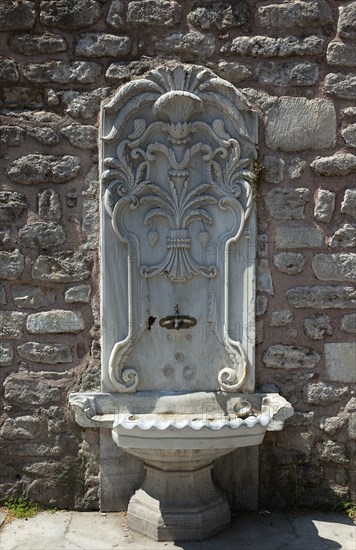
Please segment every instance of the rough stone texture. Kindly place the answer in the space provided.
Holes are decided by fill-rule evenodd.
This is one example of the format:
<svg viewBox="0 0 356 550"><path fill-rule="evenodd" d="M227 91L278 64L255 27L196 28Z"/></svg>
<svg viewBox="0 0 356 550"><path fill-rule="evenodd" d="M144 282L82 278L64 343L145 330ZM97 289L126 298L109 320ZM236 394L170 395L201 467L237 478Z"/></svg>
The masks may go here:
<svg viewBox="0 0 356 550"><path fill-rule="evenodd" d="M262 4L257 4L257 11L256 15L258 23L268 32L273 31L279 31L283 33L287 31L291 32L296 31L306 31L304 29L317 28L333 21L332 15L329 7L327 3L323 1L318 2L312 1L297 1L289 3L278 4L274 3L266 5Z"/></svg>
<svg viewBox="0 0 356 550"><path fill-rule="evenodd" d="M293 312L290 310L278 310L272 312L270 325L274 327L280 327L285 326L292 322L293 318Z"/></svg>
<svg viewBox="0 0 356 550"><path fill-rule="evenodd" d="M275 346L270 346L263 356L263 361L266 367L273 368L285 369L287 370L301 368L313 368L320 359L320 355L312 349L305 347L300 347L281 345L273 345Z"/></svg>
<svg viewBox="0 0 356 550"><path fill-rule="evenodd" d="M6 296L6 292L4 287L1 283L0 285L0 305L6 305L7 301Z"/></svg>
<svg viewBox="0 0 356 550"><path fill-rule="evenodd" d="M0 366L2 367L9 366L12 364L13 358L13 349L11 344L0 342Z"/></svg>
<svg viewBox="0 0 356 550"><path fill-rule="evenodd" d="M35 154L30 154L17 159L12 163L7 171L7 175L14 182L27 185L49 183L49 182L64 183L71 180L79 174L81 162L79 157L68 155L58 156Z"/></svg>
<svg viewBox="0 0 356 550"><path fill-rule="evenodd" d="M274 294L272 278L267 259L260 259L257 265L257 291L267 292L268 294L272 295Z"/></svg>
<svg viewBox="0 0 356 550"><path fill-rule="evenodd" d="M314 286L310 287L304 286L300 286L287 290L286 295L287 302L291 307L298 308L332 309L341 309L356 308L356 291L352 287L336 286Z"/></svg>
<svg viewBox="0 0 356 550"><path fill-rule="evenodd" d="M142 1L131 1L128 6L128 11L127 16L128 20L132 25L139 26L154 26L173 27L180 21L182 8L179 3L173 0L146 0Z"/></svg>
<svg viewBox="0 0 356 550"><path fill-rule="evenodd" d="M13 299L16 306L27 309L35 309L41 307L45 307L51 305L55 303L56 295L55 290L38 287L26 286L13 286L12 291Z"/></svg>
<svg viewBox="0 0 356 550"><path fill-rule="evenodd" d="M41 281L62 282L73 282L85 280L90 276L90 263L79 253L64 252L66 253L60 253L50 256L39 256L35 261L32 268L32 277Z"/></svg>
<svg viewBox="0 0 356 550"><path fill-rule="evenodd" d="M10 311L0 311L0 338L5 339L20 339L23 334L23 330L24 314L20 312Z"/></svg>
<svg viewBox="0 0 356 550"><path fill-rule="evenodd" d="M348 418L335 416L336 417L323 418L320 424L320 428L330 435L335 435L340 429L344 427L347 421L347 419Z"/></svg>
<svg viewBox="0 0 356 550"><path fill-rule="evenodd" d="M320 456L321 460L328 462L339 464L345 464L349 463L349 458L347 457L347 453L345 445L331 440L323 442L319 449Z"/></svg>
<svg viewBox="0 0 356 550"><path fill-rule="evenodd" d="M266 312L268 304L268 299L266 296L262 295L257 295L256 300L256 316L260 316L264 314Z"/></svg>
<svg viewBox="0 0 356 550"><path fill-rule="evenodd" d="M156 43L156 51L171 55L180 55L183 60L191 60L189 59L204 60L208 59L215 53L215 39L213 35L209 34L204 34L197 32L190 32L188 33L175 33L170 35L166 38Z"/></svg>
<svg viewBox="0 0 356 550"><path fill-rule="evenodd" d="M116 57L114 58L125 56L130 51L131 41L129 37L125 36L117 36L112 34L102 33L88 33L81 36L77 42L75 48L75 54L85 57Z"/></svg>
<svg viewBox="0 0 356 550"><path fill-rule="evenodd" d="M321 246L323 241L323 233L320 228L317 227L304 225L299 227L279 226L276 228L275 239L275 246L278 248L286 248L290 249L297 248L317 248Z"/></svg>
<svg viewBox="0 0 356 550"><path fill-rule="evenodd" d="M0 223L12 223L21 217L27 207L27 201L25 195L22 193L11 191L0 191Z"/></svg>
<svg viewBox="0 0 356 550"><path fill-rule="evenodd" d="M314 84L317 82L319 74L318 66L314 63L301 61L294 61L296 62L285 63L267 62L257 65L255 73L260 81L267 84L271 84L277 86L309 86Z"/></svg>
<svg viewBox="0 0 356 550"><path fill-rule="evenodd" d="M48 334L71 333L77 333L82 331L85 327L84 319L82 314L83 313L65 310L54 310L50 311L32 314L28 315L26 329L31 334Z"/></svg>
<svg viewBox="0 0 356 550"><path fill-rule="evenodd" d="M319 254L315 256L312 261L312 267L316 277L320 280L331 280L351 282L356 282L356 253L339 253L337 254Z"/></svg>
<svg viewBox="0 0 356 550"><path fill-rule="evenodd" d="M295 179L301 177L302 174L307 164L306 162L301 159L297 157L291 160L288 167L288 174L291 179Z"/></svg>
<svg viewBox="0 0 356 550"><path fill-rule="evenodd" d="M341 133L342 136L347 145L350 147L356 148L356 124L352 124L344 129Z"/></svg>
<svg viewBox="0 0 356 550"><path fill-rule="evenodd" d="M90 119L96 116L99 112L101 101L107 97L108 93L108 88L99 88L93 91L85 93L71 92L65 92L63 95L63 102L67 105L66 112L72 117L77 118Z"/></svg>
<svg viewBox="0 0 356 550"><path fill-rule="evenodd" d="M278 184L283 182L285 173L285 162L282 158L275 156L268 155L263 158L263 167L264 165L263 177L266 182Z"/></svg>
<svg viewBox="0 0 356 550"><path fill-rule="evenodd" d="M324 88L327 93L332 94L340 98L347 99L351 100L356 98L356 77L352 74L335 73L331 73L326 76L324 84Z"/></svg>
<svg viewBox="0 0 356 550"><path fill-rule="evenodd" d="M62 133L66 138L70 144L81 149L92 149L97 146L97 138L98 134L97 130L95 126L85 125L75 125L73 124L62 129Z"/></svg>
<svg viewBox="0 0 356 550"><path fill-rule="evenodd" d="M23 143L26 135L26 131L22 128L18 126L2 126L0 129L0 144L2 148L13 146L18 146Z"/></svg>
<svg viewBox="0 0 356 550"><path fill-rule="evenodd" d="M47 61L49 62L34 64L30 64L23 68L24 78L30 82L41 83L59 83L64 84L68 82L75 83L82 83L82 84L95 82L101 76L101 66L95 62L81 61L76 61L71 63L64 61Z"/></svg>
<svg viewBox="0 0 356 550"><path fill-rule="evenodd" d="M266 144L270 149L291 152L302 151L310 149L318 149L331 146L335 140L336 130L336 113L332 102L327 100L319 99L308 100L304 98L290 97L281 97L276 104L267 114L266 123Z"/></svg>
<svg viewBox="0 0 356 550"><path fill-rule="evenodd" d="M264 198L267 207L271 216L277 219L304 219L304 207L309 198L309 190L305 188L291 189L293 188L274 188L265 195Z"/></svg>
<svg viewBox="0 0 356 550"><path fill-rule="evenodd" d="M259 36L250 37L246 36L240 36L234 39L230 42L221 47L221 53L248 56L260 58L265 58L278 57L282 58L294 55L315 55L322 52L323 42L319 36L312 35L304 38L293 36L278 38Z"/></svg>
<svg viewBox="0 0 356 550"><path fill-rule="evenodd" d="M328 157L317 157L310 165L313 172L318 175L327 176L341 176L356 172L356 156L349 153L341 153Z"/></svg>
<svg viewBox="0 0 356 550"><path fill-rule="evenodd" d="M326 190L318 188L315 195L315 199L314 218L320 221L326 222L330 222L335 208L336 193Z"/></svg>
<svg viewBox="0 0 356 550"><path fill-rule="evenodd" d="M98 2L94 0L77 0L74 2L71 0L41 0L41 8L40 17L42 24L48 27L56 27L64 29L74 29L83 28L91 25L98 20L100 13L100 6Z"/></svg>
<svg viewBox="0 0 356 550"><path fill-rule="evenodd" d="M38 142L44 145L54 146L59 143L59 136L57 132L53 129L49 127L34 127L29 131L29 135L33 138Z"/></svg>
<svg viewBox="0 0 356 550"><path fill-rule="evenodd" d="M39 435L40 427L40 419L32 416L18 416L20 417L10 418L6 419L3 425L0 430L0 436L5 439L14 440L18 439L23 440L32 439Z"/></svg>
<svg viewBox="0 0 356 550"><path fill-rule="evenodd" d="M0 278L8 280L15 280L20 277L24 269L24 256L16 249L14 252L0 251Z"/></svg>
<svg viewBox="0 0 356 550"><path fill-rule="evenodd" d="M82 217L82 230L85 243L84 245L84 249L89 250L96 250L98 246L99 226L99 218L98 205L97 201L89 198L83 200Z"/></svg>
<svg viewBox="0 0 356 550"><path fill-rule="evenodd" d="M349 333L356 333L356 313L353 314L347 315L346 315L342 318L341 325L341 330L342 330Z"/></svg>
<svg viewBox="0 0 356 550"><path fill-rule="evenodd" d="M351 439L356 439L356 413L352 413L350 416L348 428L348 434Z"/></svg>
<svg viewBox="0 0 356 550"><path fill-rule="evenodd" d="M316 314L309 318L305 319L304 324L304 328L305 334L309 337L314 340L322 340L325 336L332 335L333 332L332 329L331 321L328 315L325 314L321 315Z"/></svg>
<svg viewBox="0 0 356 550"><path fill-rule="evenodd" d="M69 288L65 293L65 303L89 303L91 293L91 289L89 285L79 285L74 287Z"/></svg>
<svg viewBox="0 0 356 550"><path fill-rule="evenodd" d="M351 2L339 7L339 16L337 30L340 37L348 39L356 39L356 2Z"/></svg>
<svg viewBox="0 0 356 550"><path fill-rule="evenodd" d="M235 84L248 79L252 77L252 72L251 68L247 65L242 63L234 62L229 62L221 61L216 68L215 65L212 69L223 78L226 79Z"/></svg>
<svg viewBox="0 0 356 550"><path fill-rule="evenodd" d="M0 57L0 82L15 82L19 80L19 74L18 70L17 65L14 60L2 57Z"/></svg>
<svg viewBox="0 0 356 550"><path fill-rule="evenodd" d="M278 270L289 275L293 275L301 272L305 264L305 260L303 255L299 253L290 253L284 252L274 256L274 264Z"/></svg>
<svg viewBox="0 0 356 550"><path fill-rule="evenodd" d="M328 45L327 54L327 61L329 65L337 65L341 66L352 67L356 66L356 52L353 44L346 44L342 42L332 42Z"/></svg>
<svg viewBox="0 0 356 550"><path fill-rule="evenodd" d="M62 216L60 199L57 192L51 189L46 189L38 194L38 212L41 217L42 218L49 221L53 220L58 222Z"/></svg>
<svg viewBox="0 0 356 550"><path fill-rule="evenodd" d="M22 30L30 29L34 26L36 15L35 2L24 0L20 2L17 0L7 0L3 2L0 2L0 31Z"/></svg>
<svg viewBox="0 0 356 550"><path fill-rule="evenodd" d="M333 381L351 383L356 383L356 370L355 366L356 350L356 342L348 342L346 343L330 343L324 345L325 357L325 368L326 378Z"/></svg>
<svg viewBox="0 0 356 550"><path fill-rule="evenodd" d="M28 342L16 347L20 357L28 361L47 364L70 363L73 359L70 347L64 344L45 344L34 342Z"/></svg>
<svg viewBox="0 0 356 550"><path fill-rule="evenodd" d="M356 246L356 225L345 224L337 230L334 234L329 241L329 245L334 248L335 247L352 248Z"/></svg>
<svg viewBox="0 0 356 550"><path fill-rule="evenodd" d="M340 401L340 399L348 394L349 390L347 386L341 387L337 387L333 385L322 382L318 382L316 383L308 383L303 386L303 399L307 404L316 405L328 405L335 402Z"/></svg>
<svg viewBox="0 0 356 550"><path fill-rule="evenodd" d="M216 30L221 31L241 26L245 24L249 19L249 10L248 3L244 1L237 2L239 3L229 2L216 2L202 3L194 6L193 10L188 15L188 20L191 25L206 30Z"/></svg>
<svg viewBox="0 0 356 550"><path fill-rule="evenodd" d="M60 402L61 396L60 388L52 387L47 383L35 380L26 380L26 384L22 378L15 378L16 375L7 377L4 383L5 394L4 398L14 403L19 403L22 407L38 405L44 406L47 405L53 405Z"/></svg>
<svg viewBox="0 0 356 550"><path fill-rule="evenodd" d="M123 27L125 23L125 19L124 15L125 11L125 3L121 0L113 0L110 5L106 20L107 24L117 30L119 30Z"/></svg>
<svg viewBox="0 0 356 550"><path fill-rule="evenodd" d="M28 56L46 54L51 54L66 51L68 47L66 40L61 34L51 34L47 33L45 34L17 34L10 37L10 43L11 49L18 53Z"/></svg>
<svg viewBox="0 0 356 550"><path fill-rule="evenodd" d="M341 205L341 212L349 215L356 219L356 189L347 189L344 196L343 201Z"/></svg>
<svg viewBox="0 0 356 550"><path fill-rule="evenodd" d="M19 244L26 248L37 248L45 250L50 250L54 247L64 243L66 239L66 235L62 226L58 224L50 222L38 222L26 225L19 230Z"/></svg>

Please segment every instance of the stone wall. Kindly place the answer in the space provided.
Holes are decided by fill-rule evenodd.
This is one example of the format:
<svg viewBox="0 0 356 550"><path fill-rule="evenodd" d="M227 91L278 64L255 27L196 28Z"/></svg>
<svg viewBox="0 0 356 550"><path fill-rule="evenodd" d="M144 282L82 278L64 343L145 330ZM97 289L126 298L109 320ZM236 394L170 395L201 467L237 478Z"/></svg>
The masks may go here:
<svg viewBox="0 0 356 550"><path fill-rule="evenodd" d="M8 0L0 3L0 100L1 106L0 279L0 361L2 413L0 419L0 439L4 466L0 474L0 495L27 496L44 505L94 510L98 505L98 433L78 428L67 405L67 392L95 389L100 385L99 298L97 131L100 102L122 84L169 59L204 65L242 90L260 115L260 160L263 166L258 193L258 215L259 221L257 307L257 383L259 390L278 391L295 405L296 414L283 432L268 434L261 449L260 466L261 505L268 507L325 507L351 498L354 484L352 459L356 435L356 398L351 390L355 379L356 292L352 285L356 277L356 192L354 184L356 169L356 2L313 0L212 2L208 1L178 0Z"/></svg>

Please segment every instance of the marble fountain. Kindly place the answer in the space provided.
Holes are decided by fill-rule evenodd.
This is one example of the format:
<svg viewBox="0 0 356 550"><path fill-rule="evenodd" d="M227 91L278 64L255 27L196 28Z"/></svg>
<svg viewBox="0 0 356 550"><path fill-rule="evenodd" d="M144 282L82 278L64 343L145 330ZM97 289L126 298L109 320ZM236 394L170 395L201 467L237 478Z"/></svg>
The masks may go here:
<svg viewBox="0 0 356 550"><path fill-rule="evenodd" d="M159 68L122 86L102 108L100 149L102 200L101 234L102 284L102 392L72 393L69 398L77 421L83 428L100 428L101 432L111 434L111 444L144 461L144 473L128 503L128 526L157 540L200 540L229 525L230 509L223 493L211 476L214 460L237 449L258 449L267 431L282 430L285 419L294 414L291 405L278 394L255 393L255 259L256 221L253 197L255 181L253 165L257 155L257 116L243 95L233 86L203 67L174 65ZM101 467L105 471L105 451L103 447Z"/></svg>

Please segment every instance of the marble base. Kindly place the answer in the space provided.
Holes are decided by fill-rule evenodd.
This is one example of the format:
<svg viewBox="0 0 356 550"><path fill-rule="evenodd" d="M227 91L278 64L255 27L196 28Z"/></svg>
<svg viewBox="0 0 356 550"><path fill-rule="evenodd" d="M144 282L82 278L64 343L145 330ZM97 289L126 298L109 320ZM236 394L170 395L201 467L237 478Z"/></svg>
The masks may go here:
<svg viewBox="0 0 356 550"><path fill-rule="evenodd" d="M145 475L142 485L131 498L128 509L128 527L133 530L144 534L158 541L197 541L202 540L227 526L231 518L229 506L221 492L212 481L211 476L212 463L198 469L185 471L169 471L147 465L145 465Z"/></svg>

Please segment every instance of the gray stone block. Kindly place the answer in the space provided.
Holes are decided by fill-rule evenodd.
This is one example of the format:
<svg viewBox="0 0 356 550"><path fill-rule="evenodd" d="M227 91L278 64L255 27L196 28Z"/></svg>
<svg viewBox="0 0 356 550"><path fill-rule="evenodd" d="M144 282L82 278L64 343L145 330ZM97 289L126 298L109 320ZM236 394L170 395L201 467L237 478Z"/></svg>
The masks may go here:
<svg viewBox="0 0 356 550"><path fill-rule="evenodd" d="M3 367L10 366L12 365L13 357L13 349L12 345L8 343L0 342L0 366Z"/></svg>
<svg viewBox="0 0 356 550"><path fill-rule="evenodd" d="M7 82L14 82L18 81L20 77L19 74L16 62L14 60L4 57L0 57L0 82L4 83Z"/></svg>
<svg viewBox="0 0 356 550"><path fill-rule="evenodd" d="M264 195L265 202L271 216L277 219L304 219L304 207L309 198L309 190L305 188L291 189L293 188L275 188Z"/></svg>
<svg viewBox="0 0 356 550"><path fill-rule="evenodd" d="M61 28L66 30L77 29L89 26L96 22L100 16L100 4L95 0L77 0L74 2L71 0L41 0L41 5L40 18L41 22L44 26Z"/></svg>
<svg viewBox="0 0 356 550"><path fill-rule="evenodd" d="M323 418L321 422L320 423L320 428L330 435L335 435L339 430L345 426L347 422L347 418L345 417L334 416L332 417Z"/></svg>
<svg viewBox="0 0 356 550"><path fill-rule="evenodd" d="M287 226L277 226L275 236L275 246L278 248L285 248L289 249L298 248L317 248L321 246L323 242L323 233L321 229L317 227L304 225L306 226L295 227Z"/></svg>
<svg viewBox="0 0 356 550"><path fill-rule="evenodd" d="M278 184L283 182L285 173L285 161L280 157L268 155L263 158L263 165L264 169L263 173L263 177L266 182Z"/></svg>
<svg viewBox="0 0 356 550"><path fill-rule="evenodd" d="M313 349L306 347L297 347L277 344L270 346L263 356L263 361L266 367L271 368L283 369L288 370L302 368L314 368L316 364L320 359L320 355Z"/></svg>
<svg viewBox="0 0 356 550"><path fill-rule="evenodd" d="M356 220L356 189L346 189L341 207L341 212L345 214L347 214L355 218Z"/></svg>
<svg viewBox="0 0 356 550"><path fill-rule="evenodd" d="M95 57L112 57L119 58L124 56L129 53L131 46L131 39L127 36L120 36L104 33L89 33L80 36L75 46L75 54L81 56L90 58Z"/></svg>
<svg viewBox="0 0 356 550"><path fill-rule="evenodd" d="M197 32L191 32L185 33L179 32L170 35L166 38L157 42L155 46L158 52L162 52L168 55L181 55L184 60L196 59L199 60L205 60L211 58L215 51L216 44L214 36L211 34L204 34Z"/></svg>
<svg viewBox="0 0 356 550"><path fill-rule="evenodd" d="M344 316L341 321L341 330L342 330L349 333L356 333L356 313L352 313L354 314L346 315Z"/></svg>
<svg viewBox="0 0 356 550"><path fill-rule="evenodd" d="M323 189L317 189L315 196L314 218L320 221L326 222L330 222L335 208L336 193Z"/></svg>
<svg viewBox="0 0 356 550"><path fill-rule="evenodd" d="M319 74L318 66L315 63L299 61L292 61L294 62L285 63L267 62L257 65L255 73L259 81L264 83L282 87L291 86L309 86L313 85L317 82Z"/></svg>
<svg viewBox="0 0 356 550"><path fill-rule="evenodd" d="M15 280L20 277L24 269L24 256L16 249L14 252L0 251L0 278L8 280Z"/></svg>
<svg viewBox="0 0 356 550"><path fill-rule="evenodd" d="M222 46L220 52L226 54L248 56L260 58L266 58L277 57L282 58L294 55L315 55L323 52L323 41L320 36L312 35L304 38L293 36L274 38L262 36L256 36L252 37L246 36L240 36L235 38L231 41Z"/></svg>
<svg viewBox="0 0 356 550"><path fill-rule="evenodd" d="M49 183L64 183L71 180L76 177L79 173L81 165L80 158L75 156L68 155L58 156L35 154L29 154L21 157L15 160L10 166L7 171L8 177L14 182L27 185Z"/></svg>
<svg viewBox="0 0 356 550"><path fill-rule="evenodd" d="M312 267L316 277L320 280L330 280L352 282L356 282L356 253L337 253L335 254L319 254L315 256L312 261Z"/></svg>
<svg viewBox="0 0 356 550"><path fill-rule="evenodd" d="M59 34L51 34L47 33L45 34L15 34L10 37L10 47L16 52L27 56L49 54L62 52L67 50L68 45L64 37Z"/></svg>
<svg viewBox="0 0 356 550"><path fill-rule="evenodd" d="M34 25L36 17L36 7L35 2L26 0L19 2L16 0L7 0L0 3L0 31L9 31L13 30L16 31L28 29L31 29Z"/></svg>
<svg viewBox="0 0 356 550"><path fill-rule="evenodd" d="M16 305L21 308L28 308L33 309L41 307L45 307L54 303L56 295L55 290L38 287L34 287L25 285L27 286L12 286L12 292L13 298Z"/></svg>
<svg viewBox="0 0 356 550"><path fill-rule="evenodd" d="M339 464L349 464L349 458L347 457L347 453L345 445L331 440L329 440L322 443L319 447L319 451L320 459L325 462L329 462Z"/></svg>
<svg viewBox="0 0 356 550"><path fill-rule="evenodd" d="M68 363L72 362L73 359L70 346L63 344L46 344L35 342L27 342L17 347L17 350L21 358L32 362L48 364Z"/></svg>
<svg viewBox="0 0 356 550"><path fill-rule="evenodd" d="M331 321L328 315L325 314L321 315L316 314L309 318L305 319L304 324L304 331L307 336L314 340L322 340L325 336L332 335L333 332L332 329Z"/></svg>
<svg viewBox="0 0 356 550"><path fill-rule="evenodd" d="M288 166L288 175L291 179L295 179L300 177L302 174L307 164L306 161L303 160L297 157L291 160Z"/></svg>
<svg viewBox="0 0 356 550"><path fill-rule="evenodd" d="M23 313L14 311L0 311L0 338L5 339L21 339L23 335L23 325L25 317Z"/></svg>
<svg viewBox="0 0 356 550"><path fill-rule="evenodd" d="M10 191L0 191L0 223L11 223L19 219L27 207L27 201L25 195L22 193Z"/></svg>
<svg viewBox="0 0 356 550"><path fill-rule="evenodd" d="M356 383L356 342L336 343L330 343L324 344L325 360L325 372L328 380L347 383Z"/></svg>
<svg viewBox="0 0 356 550"><path fill-rule="evenodd" d="M356 124L352 124L341 131L341 134L344 140L349 147L351 147L356 148Z"/></svg>
<svg viewBox="0 0 356 550"><path fill-rule="evenodd" d="M278 270L289 275L294 275L301 272L305 264L305 260L303 255L299 253L290 253L284 252L278 254L274 256L274 264Z"/></svg>
<svg viewBox="0 0 356 550"><path fill-rule="evenodd" d="M332 309L341 309L356 308L356 290L351 287L339 286L314 286L310 287L306 286L300 286L286 290L286 298L288 303L291 307L298 308Z"/></svg>
<svg viewBox="0 0 356 550"><path fill-rule="evenodd" d="M61 282L73 282L85 280L90 276L90 263L81 254L77 253L66 252L64 253L58 253L51 256L39 256L35 261L32 268L32 278L44 281Z"/></svg>
<svg viewBox="0 0 356 550"><path fill-rule="evenodd" d="M207 4L202 3L194 5L193 9L188 15L188 22L195 27L205 30L216 30L221 31L242 26L250 19L250 12L248 2L244 1L239 1L238 3L232 2L211 2Z"/></svg>
<svg viewBox="0 0 356 550"><path fill-rule="evenodd" d="M182 8L180 4L174 0L152 0L136 1L137 0L129 2L128 6L127 19L133 26L142 26L155 27L159 26L166 27L173 27L177 25L181 18Z"/></svg>
<svg viewBox="0 0 356 550"><path fill-rule="evenodd" d="M69 288L65 293L65 303L89 303L90 299L91 291L91 287L88 285L80 285L73 287Z"/></svg>
<svg viewBox="0 0 356 550"><path fill-rule="evenodd" d="M71 333L78 333L85 329L85 324L83 316L81 312L77 312L57 309L55 310L32 314L28 315L26 324L27 330L30 334L48 334Z"/></svg>
<svg viewBox="0 0 356 550"><path fill-rule="evenodd" d="M60 84L74 83L83 84L95 82L101 75L101 66L95 62L81 61L68 62L66 61L48 61L44 63L30 64L22 68L25 79L32 83L62 83Z"/></svg>
<svg viewBox="0 0 356 550"><path fill-rule="evenodd" d="M308 383L304 385L302 389L303 393L303 400L307 403L313 405L328 405L336 402L340 402L340 398L347 396L349 392L348 386L338 387L322 382L317 382L315 383Z"/></svg>
<svg viewBox="0 0 356 550"><path fill-rule="evenodd" d="M337 153L332 156L328 157L318 157L312 162L310 166L313 172L318 175L325 176L342 176L347 175L351 173L356 172L356 156L350 153Z"/></svg>
<svg viewBox="0 0 356 550"><path fill-rule="evenodd" d="M33 407L38 408L38 405L45 406L53 406L61 401L61 393L59 388L51 387L50 383L42 382L35 380L23 379L15 375L9 375L4 382L4 395L5 399L11 402L20 404L21 408ZM30 456L24 448L24 455Z"/></svg>
<svg viewBox="0 0 356 550"><path fill-rule="evenodd" d="M253 74L252 70L249 65L241 63L235 62L228 62L222 61L216 66L212 67L213 70L223 78L235 84L251 78Z"/></svg>
<svg viewBox="0 0 356 550"><path fill-rule="evenodd" d="M30 224L28 224L21 228L19 232L19 244L24 247L37 249L50 250L54 247L64 243L66 240L66 235L62 226L53 222L37 222Z"/></svg>
<svg viewBox="0 0 356 550"><path fill-rule="evenodd" d="M276 327L280 327L285 326L292 322L293 318L293 312L290 310L277 310L272 312L270 326Z"/></svg>
<svg viewBox="0 0 356 550"><path fill-rule="evenodd" d="M347 44L337 41L339 42L332 42L328 45L327 54L327 61L329 65L337 65L349 67L353 67L356 66L356 51L353 44Z"/></svg>
<svg viewBox="0 0 356 550"><path fill-rule="evenodd" d="M82 125L75 124L66 127L62 129L62 133L72 146L82 149L92 149L97 147L98 129L94 126L86 125Z"/></svg>
<svg viewBox="0 0 356 550"><path fill-rule="evenodd" d="M106 19L107 24L117 30L120 30L125 24L125 3L121 0L113 0L110 5L108 13Z"/></svg>
<svg viewBox="0 0 356 550"><path fill-rule="evenodd" d="M280 4L272 3L267 5L258 3L257 8L256 18L258 22L267 32L274 31L278 31L282 33L294 31L303 31L306 29L317 28L333 21L330 9L326 1L304 1L294 0L293 2Z"/></svg>
<svg viewBox="0 0 356 550"><path fill-rule="evenodd" d="M26 130L18 126L7 126L3 125L0 129L0 144L2 148L13 146L17 146L23 143L26 136Z"/></svg>
<svg viewBox="0 0 356 550"><path fill-rule="evenodd" d="M42 218L49 221L58 221L61 219L62 215L60 199L58 193L52 189L46 189L38 194L38 212L41 217Z"/></svg>
<svg viewBox="0 0 356 550"><path fill-rule="evenodd" d="M79 93L77 92L64 92L63 99L64 104L67 105L66 111L72 118L82 118L86 120L97 116L100 108L101 101L106 98L109 93L109 88L98 88L90 92Z"/></svg>
<svg viewBox="0 0 356 550"><path fill-rule="evenodd" d="M29 135L38 142L44 145L53 146L59 143L59 136L57 132L53 129L49 127L34 127L29 131Z"/></svg>
<svg viewBox="0 0 356 550"><path fill-rule="evenodd" d="M325 76L324 88L327 93L332 94L340 98L351 100L356 98L356 76L352 73L348 74L340 73L331 73Z"/></svg>
<svg viewBox="0 0 356 550"><path fill-rule="evenodd" d="M339 16L337 30L340 37L353 40L356 39L356 2L351 2L344 5L339 6Z"/></svg>

